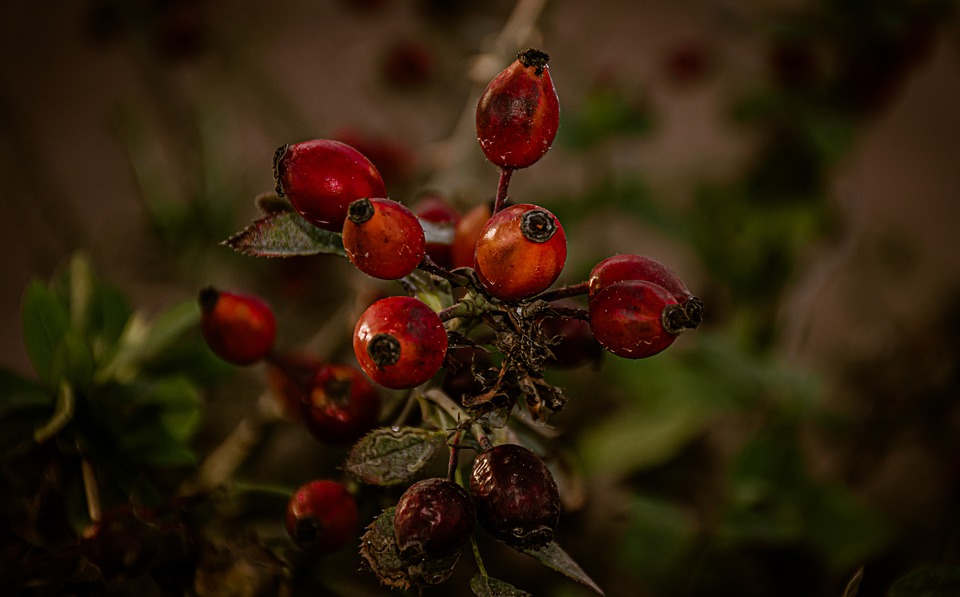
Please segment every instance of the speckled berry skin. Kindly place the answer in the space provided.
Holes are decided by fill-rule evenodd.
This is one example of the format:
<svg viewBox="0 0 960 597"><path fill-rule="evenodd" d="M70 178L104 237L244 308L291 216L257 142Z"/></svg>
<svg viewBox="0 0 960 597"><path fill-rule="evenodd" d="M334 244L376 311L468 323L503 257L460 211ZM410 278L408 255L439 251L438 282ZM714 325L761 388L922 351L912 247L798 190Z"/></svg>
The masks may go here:
<svg viewBox="0 0 960 597"><path fill-rule="evenodd" d="M561 509L558 486L544 462L527 448L513 444L501 444L478 455L474 462L470 482L471 492L474 498L480 525L498 539L512 546L523 549L535 549L543 547L552 541L555 527L558 523Z"/></svg>
<svg viewBox="0 0 960 597"><path fill-rule="evenodd" d="M669 347L683 328L682 322L686 316L675 298L663 288L647 281L629 280L611 284L600 291L590 300L589 307L590 326L595 338L606 350L621 357L633 359L650 357Z"/></svg>
<svg viewBox="0 0 960 597"><path fill-rule="evenodd" d="M528 298L548 288L557 280L564 266L567 253L566 238L562 227L556 217L546 209L532 204L518 204L503 209L492 216L484 227L475 247L475 268L486 290L495 297L505 301L515 301Z"/></svg>
<svg viewBox="0 0 960 597"><path fill-rule="evenodd" d="M322 443L332 445L341 445L348 444L358 439L377 424L381 401L378 391L359 370L349 365L333 363L318 366L315 371L309 393L305 394L304 415L304 422L309 431Z"/></svg>
<svg viewBox="0 0 960 597"><path fill-rule="evenodd" d="M430 478L416 482L407 489L399 500L394 516L394 529L401 560L410 565L447 557L457 553L469 540L476 525L476 510L469 493L459 485L442 478Z"/></svg>
<svg viewBox="0 0 960 597"><path fill-rule="evenodd" d="M559 101L547 64L550 56L537 50L529 49L518 54L518 58L491 81L481 95L476 112L476 129L480 147L489 161L502 168L516 169L528 167L542 158L551 147L559 126Z"/></svg>
<svg viewBox="0 0 960 597"><path fill-rule="evenodd" d="M423 260L425 253L425 239L423 230L417 217L412 211L396 201L382 198L362 198L350 204L347 218L343 226L343 243L348 259L360 270L373 277L381 279L397 279L410 274Z"/></svg>
<svg viewBox="0 0 960 597"><path fill-rule="evenodd" d="M432 378L439 370L443 363L447 347L446 332L438 315L419 299L403 296L396 296L379 300L370 306L361 316L356 324L353 342L355 355L363 371L375 382L385 387L396 389L412 388Z"/></svg>
<svg viewBox="0 0 960 597"><path fill-rule="evenodd" d="M274 160L274 171L278 194L285 195L296 210L305 218L318 227L340 233L346 217L349 204L359 198L386 197L387 193L381 176L374 165L361 153L349 145L334 140L318 139L278 147Z"/></svg>
<svg viewBox="0 0 960 597"><path fill-rule="evenodd" d="M207 344L214 353L224 360L235 365L250 365L260 361L272 350L276 333L276 319L270 308L260 297L219 291L209 287L202 290L198 296L201 309L201 330Z"/></svg>
<svg viewBox="0 0 960 597"><path fill-rule="evenodd" d="M292 541L299 547L307 551L322 553L333 552L356 539L358 530L359 512L354 498L341 484L331 480L315 480L302 485L292 496L288 504L285 520L285 527Z"/></svg>
<svg viewBox="0 0 960 597"><path fill-rule="evenodd" d="M639 280L652 283L666 290L683 306L688 317L687 327L695 328L701 323L703 306L699 298L695 297L676 273L660 262L649 257L631 254L619 254L604 259L593 268L588 279L589 297L594 297L599 291L613 283L630 280Z"/></svg>

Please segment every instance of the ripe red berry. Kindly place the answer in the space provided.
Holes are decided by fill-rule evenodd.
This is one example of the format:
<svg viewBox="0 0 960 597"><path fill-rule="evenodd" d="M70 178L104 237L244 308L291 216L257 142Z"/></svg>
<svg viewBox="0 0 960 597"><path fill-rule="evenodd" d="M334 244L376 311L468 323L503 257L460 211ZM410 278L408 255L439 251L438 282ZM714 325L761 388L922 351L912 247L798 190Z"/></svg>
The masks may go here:
<svg viewBox="0 0 960 597"><path fill-rule="evenodd" d="M476 503L478 522L496 538L512 546L520 548L540 548L551 542L560 514L560 499L558 487L550 471L540 458L527 448L513 444L504 444L493 447L475 458L469 486Z"/></svg>
<svg viewBox="0 0 960 597"><path fill-rule="evenodd" d="M530 204L518 204L503 209L492 216L483 229L476 246L475 257L475 268L486 289L495 297L508 301L515 301L530 297L548 288L559 276L565 263L567 249L564 231L556 217L546 209Z"/></svg>
<svg viewBox="0 0 960 597"><path fill-rule="evenodd" d="M425 254L425 240L423 230L418 219L408 208L393 200L380 198L362 198L351 203L343 227L343 243L348 259L360 270L373 277L383 279L397 279L408 275L420 264Z"/></svg>
<svg viewBox="0 0 960 597"><path fill-rule="evenodd" d="M398 502L394 517L394 529L401 560L410 565L447 557L456 553L467 543L476 525L476 511L469 493L460 485L441 478L431 478L416 482L405 491Z"/></svg>
<svg viewBox="0 0 960 597"><path fill-rule="evenodd" d="M492 210L489 204L484 203L473 208L463 215L455 227L453 241L451 247L451 264L452 268L465 267L475 267L475 253L477 242L484 227L492 214Z"/></svg>
<svg viewBox="0 0 960 597"><path fill-rule="evenodd" d="M670 346L685 326L686 316L682 308L668 291L652 283L638 280L629 280L612 284L603 289L589 301L590 328L598 342L608 351L622 357L635 359L653 356Z"/></svg>
<svg viewBox="0 0 960 597"><path fill-rule="evenodd" d="M683 306L688 318L688 324L684 327L695 328L701 323L703 306L702 301L693 295L677 274L660 262L648 257L630 254L619 254L604 259L593 268L588 279L589 293L591 299L604 288L614 283L629 280L639 280L652 283L666 290Z"/></svg>
<svg viewBox="0 0 960 597"><path fill-rule="evenodd" d="M434 242L426 244L426 252L434 262L445 268L452 268L452 241L456 225L461 219L460 214L441 197L436 195L429 195L420 200L413 211L421 220L435 224L449 231L450 242L444 243ZM468 265L472 264L472 256Z"/></svg>
<svg viewBox="0 0 960 597"><path fill-rule="evenodd" d="M383 181L375 166L362 154L352 147L338 141L319 139L281 146L274 156L274 172L279 196L286 195L295 209L316 226L337 232L342 229L349 204L359 198L388 196Z"/></svg>
<svg viewBox="0 0 960 597"><path fill-rule="evenodd" d="M199 302L201 310L201 330L206 342L213 352L226 361L236 365L249 365L260 361L272 350L276 332L276 323L274 315L269 306L258 297L224 292L209 287L202 290L199 295Z"/></svg>
<svg viewBox="0 0 960 597"><path fill-rule="evenodd" d="M358 439L377 424L380 407L380 398L376 389L358 369L345 364L325 364L316 368L310 390L305 396L305 414L304 421L309 431L321 442L335 445L348 444Z"/></svg>
<svg viewBox="0 0 960 597"><path fill-rule="evenodd" d="M353 496L339 483L329 480L315 480L302 485L292 496L288 504L285 521L286 529L290 537L297 546L304 550L322 553L333 552L356 538L358 529L359 512Z"/></svg>
<svg viewBox="0 0 960 597"><path fill-rule="evenodd" d="M476 126L479 143L488 160L499 167L514 169L527 167L538 161L549 149L557 132L559 121L559 101L547 65L549 55L533 48L518 53L518 58L490 82L480 97L476 113Z"/></svg>
<svg viewBox="0 0 960 597"><path fill-rule="evenodd" d="M436 312L414 297L396 296L378 300L361 315L356 325L353 342L356 357L363 371L378 384L393 389L412 388L428 380L438 372L443 362L447 347L447 336L442 322Z"/></svg>

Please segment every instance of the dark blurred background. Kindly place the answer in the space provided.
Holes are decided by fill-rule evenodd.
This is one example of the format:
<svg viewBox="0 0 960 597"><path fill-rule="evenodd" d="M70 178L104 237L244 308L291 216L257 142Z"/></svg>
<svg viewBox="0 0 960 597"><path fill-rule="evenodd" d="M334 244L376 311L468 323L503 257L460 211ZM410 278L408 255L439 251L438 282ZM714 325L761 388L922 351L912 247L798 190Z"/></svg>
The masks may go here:
<svg viewBox="0 0 960 597"><path fill-rule="evenodd" d="M956 504L960 503L960 353L955 342L960 332L960 35L955 2L930 0L489 2L375 0L265 3L206 0L47 0L4 4L0 11L0 235L5 242L0 300L0 363L27 375L31 371L20 333L20 295L31 278L46 279L77 249L147 313L191 297L205 284L256 291L276 306L285 347L318 342L315 331L379 287L331 257L266 262L234 254L216 244L257 216L253 197L273 188L271 158L277 145L319 137L339 138L360 148L381 170L392 198L411 204L427 190L441 193L462 210L493 197L497 176L476 145L471 114L480 88L526 46L545 49L561 103L561 132L546 159L514 176L511 197L548 206L564 223L571 246L564 281L582 280L594 263L617 251L648 254L670 265L707 304L705 328L679 339L671 355L636 363L607 358L600 368L555 373L570 395L570 409L556 418L576 474L559 539L610 595L839 595L859 567L865 566L861 595L884 595L898 578L926 567L960 565ZM233 386L229 402L214 388L199 446L214 445L261 390ZM313 448L307 435L275 433L245 474L278 473L294 485L301 470L275 462ZM538 584L523 584L530 570L493 546L488 568L536 595ZM354 580L327 582L318 574L298 576L299 587L325 586L331 594L351 594ZM566 580L546 576L548 595L588 594ZM336 454L314 465L321 472L342 455Z"/></svg>

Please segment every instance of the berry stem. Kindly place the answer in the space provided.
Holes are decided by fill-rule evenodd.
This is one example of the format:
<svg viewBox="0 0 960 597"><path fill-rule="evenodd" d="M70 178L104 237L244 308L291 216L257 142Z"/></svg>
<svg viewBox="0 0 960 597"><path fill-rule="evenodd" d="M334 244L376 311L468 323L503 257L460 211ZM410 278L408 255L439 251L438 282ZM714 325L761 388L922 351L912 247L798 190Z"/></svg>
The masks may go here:
<svg viewBox="0 0 960 597"><path fill-rule="evenodd" d="M466 276L448 270L434 262L430 256L425 254L423 259L417 267L421 270L429 274L436 276L449 282L454 286L463 287L471 285L472 281Z"/></svg>
<svg viewBox="0 0 960 597"><path fill-rule="evenodd" d="M463 433L463 429L458 429L455 433L450 443L450 452L447 473L447 481L456 482L457 470L459 459L459 455Z"/></svg>
<svg viewBox="0 0 960 597"><path fill-rule="evenodd" d="M541 300L549 302L565 298L583 295L589 292L589 282L581 282L581 283L565 286L558 288L547 290L534 297L530 300Z"/></svg>
<svg viewBox="0 0 960 597"><path fill-rule="evenodd" d="M102 514L102 510L98 485L94 468L91 461L85 455L81 459L81 470L83 486L86 500L88 515L92 524L100 521Z"/></svg>
<svg viewBox="0 0 960 597"><path fill-rule="evenodd" d="M495 202L492 212L496 213L503 208L507 198L509 186L513 171L512 168L501 167L497 193Z"/></svg>
<svg viewBox="0 0 960 597"><path fill-rule="evenodd" d="M484 576L488 576L487 572L482 559L476 539L475 534L470 536L471 545L475 561L477 565L479 572Z"/></svg>

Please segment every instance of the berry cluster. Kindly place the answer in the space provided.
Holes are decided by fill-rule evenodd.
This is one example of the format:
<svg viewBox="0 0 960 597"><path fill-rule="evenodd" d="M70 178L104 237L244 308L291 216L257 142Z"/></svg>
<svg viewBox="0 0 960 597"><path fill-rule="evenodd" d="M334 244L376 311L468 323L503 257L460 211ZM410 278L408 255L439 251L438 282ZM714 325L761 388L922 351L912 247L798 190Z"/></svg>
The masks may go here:
<svg viewBox="0 0 960 597"><path fill-rule="evenodd" d="M412 483L396 504L367 528L361 550L364 560L383 583L396 587L439 582L446 578L478 524L497 540L532 554L551 546L561 511L561 494L548 466L511 429L516 420L536 421L562 409L567 398L544 378L547 364L575 366L606 352L632 359L650 357L669 347L680 333L701 324L703 306L674 272L650 257L617 254L596 264L585 282L553 289L567 258L566 236L559 219L542 205L509 202L508 191L512 172L533 165L549 151L559 126L559 104L544 52L529 48L491 82L480 96L476 113L476 134L485 157L500 169L496 199L462 215L440 196L428 196L413 210L389 198L377 168L354 148L336 141L316 140L286 145L277 150L273 163L278 195L289 201L290 215L323 231L355 267L373 278L399 281L407 293L377 300L357 319L352 341L357 367L276 353L273 349L276 324L270 310L260 299L207 289L201 293L204 333L211 348L224 359L239 366L266 360L274 390L292 419L302 422L322 443L354 445L344 469L369 485ZM302 548L330 552L355 535L358 515L354 499L340 483L325 480L308 482L292 496L286 526L293 541ZM387 389L400 390L407 406L392 426L374 430L381 415L379 392L366 378ZM415 480L432 458L437 436L451 450L447 476ZM477 450L468 479L462 479L458 469L462 448ZM420 427L405 426L416 402L424 413ZM276 218L273 212L259 224L269 227ZM586 295L586 308L570 299ZM387 462L386 470L368 465Z"/></svg>

